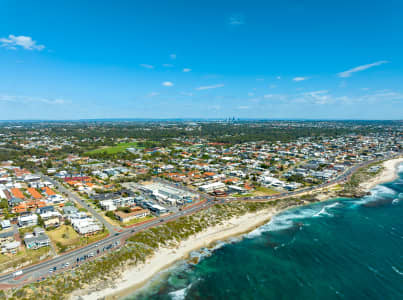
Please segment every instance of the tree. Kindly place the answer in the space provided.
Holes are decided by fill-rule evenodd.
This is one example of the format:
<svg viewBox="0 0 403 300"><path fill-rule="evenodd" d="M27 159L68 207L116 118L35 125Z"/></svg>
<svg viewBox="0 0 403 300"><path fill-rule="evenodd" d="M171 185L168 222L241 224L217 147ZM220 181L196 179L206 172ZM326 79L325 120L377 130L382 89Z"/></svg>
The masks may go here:
<svg viewBox="0 0 403 300"><path fill-rule="evenodd" d="M9 205L8 207L8 203L7 199L1 199L0 204L0 208L3 209L8 209Z"/></svg>
<svg viewBox="0 0 403 300"><path fill-rule="evenodd" d="M41 227L45 226L44 225L44 221L40 215L38 215L38 225Z"/></svg>
<svg viewBox="0 0 403 300"><path fill-rule="evenodd" d="M116 218L113 212L111 211L107 211L105 215L110 218L116 220Z"/></svg>

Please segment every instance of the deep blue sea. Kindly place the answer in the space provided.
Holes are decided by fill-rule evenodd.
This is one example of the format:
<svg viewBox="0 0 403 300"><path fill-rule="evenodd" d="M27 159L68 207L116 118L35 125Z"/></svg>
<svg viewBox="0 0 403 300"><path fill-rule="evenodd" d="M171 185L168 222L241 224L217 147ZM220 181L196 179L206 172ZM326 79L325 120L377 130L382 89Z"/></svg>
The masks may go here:
<svg viewBox="0 0 403 300"><path fill-rule="evenodd" d="M180 262L168 270L159 274L144 288L126 299L303 299L403 299L403 167L401 166L399 179L391 183L380 185L374 188L371 195L360 199L338 199L288 210L275 217L268 223L241 238L221 243L213 250L203 249L192 254L202 256L201 261L196 265Z"/></svg>

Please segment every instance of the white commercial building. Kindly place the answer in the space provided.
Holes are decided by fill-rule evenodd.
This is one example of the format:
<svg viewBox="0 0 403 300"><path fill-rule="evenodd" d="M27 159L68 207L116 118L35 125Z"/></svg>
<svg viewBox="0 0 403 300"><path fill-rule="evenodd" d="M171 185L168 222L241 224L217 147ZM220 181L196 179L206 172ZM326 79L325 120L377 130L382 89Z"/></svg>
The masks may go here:
<svg viewBox="0 0 403 300"><path fill-rule="evenodd" d="M215 182L213 183L212 183L200 186L200 190L201 190L207 193L211 193L211 192L224 190L226 186L225 185L224 183L220 182Z"/></svg>

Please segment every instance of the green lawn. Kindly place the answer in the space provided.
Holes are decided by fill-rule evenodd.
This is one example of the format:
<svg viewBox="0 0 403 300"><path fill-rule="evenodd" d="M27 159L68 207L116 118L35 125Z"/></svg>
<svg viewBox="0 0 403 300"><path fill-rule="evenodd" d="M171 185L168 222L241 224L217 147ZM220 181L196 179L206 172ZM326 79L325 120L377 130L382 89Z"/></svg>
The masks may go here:
<svg viewBox="0 0 403 300"><path fill-rule="evenodd" d="M124 223L120 222L124 227L134 225L134 224L150 220L156 218L153 216L145 216L147 217L133 219L129 221Z"/></svg>
<svg viewBox="0 0 403 300"><path fill-rule="evenodd" d="M84 236L80 236L70 225L66 226L67 225L62 225L58 228L47 232L48 235L55 244L56 245L56 249L58 253L69 250L74 249L78 247L86 245L104 238L109 234L105 229L105 232L100 232L94 235L86 237Z"/></svg>
<svg viewBox="0 0 403 300"><path fill-rule="evenodd" d="M270 195L277 194L280 192L278 191L277 191L271 188L264 187L260 186L262 187L256 187L255 190L254 194L257 195Z"/></svg>
<svg viewBox="0 0 403 300"><path fill-rule="evenodd" d="M87 154L92 154L101 153L106 151L108 155L109 154L113 154L123 152L128 148L134 147L135 148L142 149L145 147L140 147L137 142L133 142L131 143L121 143L115 146L101 148L95 149L86 153Z"/></svg>
<svg viewBox="0 0 403 300"><path fill-rule="evenodd" d="M243 194L239 194L238 193L230 195L237 198L247 197L251 197L254 195L251 193Z"/></svg>
<svg viewBox="0 0 403 300"><path fill-rule="evenodd" d="M130 226L137 223L143 222L149 220L154 219L155 217L151 215L141 218L136 218L131 220L127 222L121 222L115 219L110 218L104 214L101 215L111 224L115 226L120 226L125 227Z"/></svg>

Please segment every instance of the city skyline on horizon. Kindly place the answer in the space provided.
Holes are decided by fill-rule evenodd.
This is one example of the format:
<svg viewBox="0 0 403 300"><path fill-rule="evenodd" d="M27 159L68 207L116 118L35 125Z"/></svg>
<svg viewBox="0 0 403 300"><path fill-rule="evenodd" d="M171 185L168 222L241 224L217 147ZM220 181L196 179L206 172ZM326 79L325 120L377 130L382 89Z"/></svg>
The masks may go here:
<svg viewBox="0 0 403 300"><path fill-rule="evenodd" d="M313 0L302 4L294 1L286 1L282 3L254 1L248 3L223 1L216 3L207 1L202 4L158 1L152 4L121 1L112 5L108 0L95 3L73 1L58 3L43 1L41 7L29 1L6 1L1 4L0 51L0 96L1 120L160 119L223 119L233 116L237 119L302 120L403 120L403 67L402 3L390 0L385 3L369 3L359 1L328 4Z"/></svg>

